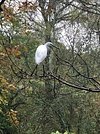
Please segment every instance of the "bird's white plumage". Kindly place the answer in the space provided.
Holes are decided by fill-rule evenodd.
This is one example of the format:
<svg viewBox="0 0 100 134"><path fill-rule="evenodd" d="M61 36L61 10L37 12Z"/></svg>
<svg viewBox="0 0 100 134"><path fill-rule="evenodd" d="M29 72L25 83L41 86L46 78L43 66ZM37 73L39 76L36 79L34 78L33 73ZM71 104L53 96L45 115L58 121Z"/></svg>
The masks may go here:
<svg viewBox="0 0 100 134"><path fill-rule="evenodd" d="M47 45L40 45L36 50L35 56L35 60L36 64L39 64L46 58L47 54Z"/></svg>
<svg viewBox="0 0 100 134"><path fill-rule="evenodd" d="M48 51L50 46L53 45L51 42L47 42L43 45L38 46L37 50L36 48L35 56L35 60L36 64L38 64L39 65L47 56Z"/></svg>

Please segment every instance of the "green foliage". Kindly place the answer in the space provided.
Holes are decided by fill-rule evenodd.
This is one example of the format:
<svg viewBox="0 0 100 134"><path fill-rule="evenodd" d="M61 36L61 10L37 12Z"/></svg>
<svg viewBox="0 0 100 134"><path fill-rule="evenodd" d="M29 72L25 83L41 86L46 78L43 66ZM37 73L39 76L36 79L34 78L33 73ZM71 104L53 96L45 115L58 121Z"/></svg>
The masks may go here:
<svg viewBox="0 0 100 134"><path fill-rule="evenodd" d="M15 126L11 124L11 121L10 123L8 116L7 118L6 114L0 112L0 132L3 132L0 134L4 133L2 134L8 134L6 133L13 134L13 133L17 134L17 131Z"/></svg>
<svg viewBox="0 0 100 134"><path fill-rule="evenodd" d="M63 134L58 131L54 132L56 133L52 132L51 134ZM71 133L66 131L67 132L62 133L65 134L73 134L75 133Z"/></svg>
<svg viewBox="0 0 100 134"><path fill-rule="evenodd" d="M79 86L96 88L100 86L100 76L99 72L100 68L100 50L99 45L96 49L96 43L92 44L91 37L87 37L83 38L83 45L80 40L80 42L74 42L78 37L76 35L84 34L80 33L81 29L77 28L80 24L84 29L90 30L92 32L98 29L99 21L99 17L100 16L96 15L97 9L95 14L89 13L78 8L74 7L68 3L63 3L63 1L56 1L53 6L52 3L41 1L37 1L40 3L23 2L17 6L17 8L14 7L13 2L8 0L8 4L4 7L4 12L0 14L0 133L9 134L14 134L18 133L21 134L52 134L100 134L100 95L71 88L50 76L48 72L49 70L56 76L69 83L79 85ZM36 65L34 61L34 57L37 46L49 40L50 36L53 42L60 50L53 49L50 56L50 61L48 65L44 62L38 66L37 70L37 74L30 75L34 69ZM58 43L59 34L64 34L59 30L64 29L69 26L70 35L69 38L66 30L66 38L68 37L70 43L70 46L66 48L63 43ZM84 4L88 4L87 8L92 5L92 0L86 2L83 0L84 5L79 0L77 3L79 2L78 6L85 8ZM70 31L72 30L70 26L75 26L76 31L75 35ZM89 79L93 77L97 81L95 84L92 78ZM57 11L54 15L55 9L55 5L56 7ZM39 17L35 16L39 13ZM91 7L89 11L92 11ZM89 36L88 32L86 36ZM71 33L74 37L72 38ZM38 12L36 12L38 8Z"/></svg>

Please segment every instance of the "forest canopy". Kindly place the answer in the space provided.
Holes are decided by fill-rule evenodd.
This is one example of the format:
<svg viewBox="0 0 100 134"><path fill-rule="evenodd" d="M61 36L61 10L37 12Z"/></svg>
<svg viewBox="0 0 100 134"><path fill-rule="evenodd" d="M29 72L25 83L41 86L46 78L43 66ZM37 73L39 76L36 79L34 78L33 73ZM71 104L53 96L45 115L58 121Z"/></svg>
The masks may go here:
<svg viewBox="0 0 100 134"><path fill-rule="evenodd" d="M50 134L54 133L61 134L59 133L66 134L66 133L73 134L100 134L100 1L98 0L28 0L1 0L0 3L0 134ZM59 49L52 48L43 62L37 66L35 62L35 53L38 46L47 42L52 42L54 46Z"/></svg>

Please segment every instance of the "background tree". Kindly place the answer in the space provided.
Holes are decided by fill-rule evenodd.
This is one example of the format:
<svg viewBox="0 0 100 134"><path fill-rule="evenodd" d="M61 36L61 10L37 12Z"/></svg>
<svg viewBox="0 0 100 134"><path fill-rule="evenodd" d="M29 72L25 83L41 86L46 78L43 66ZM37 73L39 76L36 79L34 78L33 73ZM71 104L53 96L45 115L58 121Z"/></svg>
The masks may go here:
<svg viewBox="0 0 100 134"><path fill-rule="evenodd" d="M0 128L4 133L13 133L13 129L8 130L8 125L6 127L6 123L13 128L14 128L14 125L6 113L17 113L18 110L19 117L18 124L16 127L16 133L26 134L37 133L44 134L54 132L57 130L63 133L66 131L75 133L80 134L88 134L90 133L99 134L100 127L99 118L100 113L99 108L100 106L99 101L100 95L95 92L100 92L100 84L99 65L100 67L99 58L100 49L99 46L99 30L100 8L99 1L94 1L90 0L86 2L83 0L79 1L75 0L69 1L61 1L63 0L55 1L50 0L25 1L23 2L19 1L7 0L4 4L3 11L0 15L0 49L1 83L0 87L2 91L7 90L7 95L3 95L1 91L0 100L0 107L3 114L2 118L4 122L4 126ZM39 44L50 41L52 41L55 46L59 47L59 50L53 49L45 61L38 67L37 74L32 73L36 65L34 61L34 56L36 48ZM9 83L4 87L3 79ZM11 89L15 84L15 89L12 93ZM6 107L6 111L2 111L2 107ZM10 85L10 90L5 88ZM7 103L5 106L5 99ZM6 122L6 119L10 120ZM4 96L4 101L2 96Z"/></svg>

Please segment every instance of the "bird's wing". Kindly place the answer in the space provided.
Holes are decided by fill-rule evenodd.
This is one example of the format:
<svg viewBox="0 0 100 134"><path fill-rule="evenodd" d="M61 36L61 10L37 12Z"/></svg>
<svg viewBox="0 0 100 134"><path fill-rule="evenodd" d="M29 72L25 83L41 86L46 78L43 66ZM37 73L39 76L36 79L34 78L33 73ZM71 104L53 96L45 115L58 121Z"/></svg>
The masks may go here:
<svg viewBox="0 0 100 134"><path fill-rule="evenodd" d="M35 61L38 65L40 63L46 58L47 54L47 49L45 45L40 45L37 49L35 55Z"/></svg>

